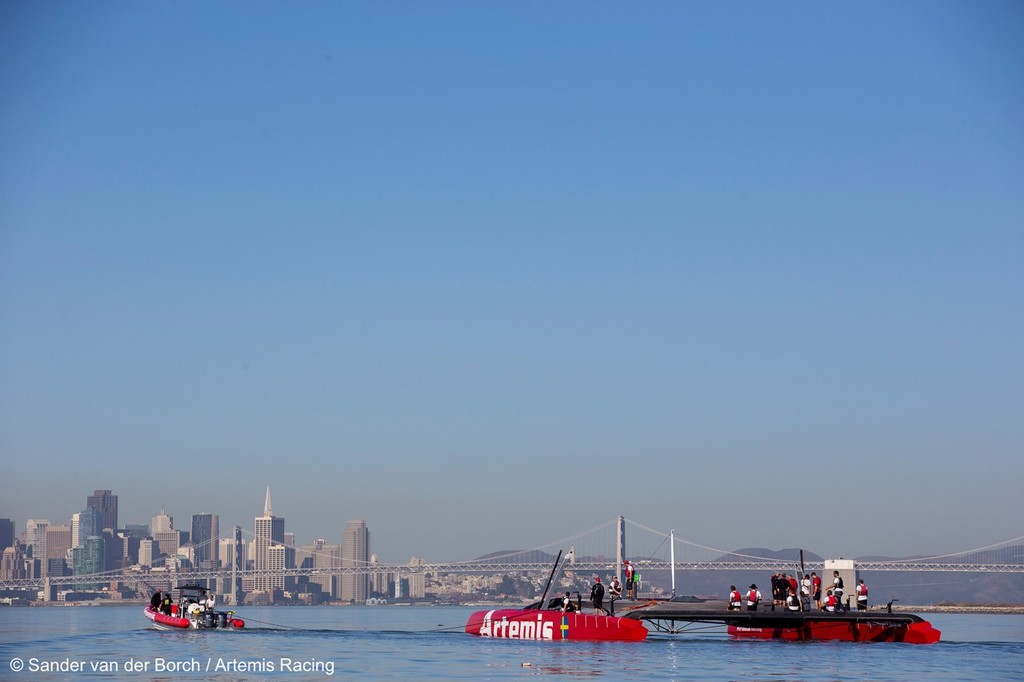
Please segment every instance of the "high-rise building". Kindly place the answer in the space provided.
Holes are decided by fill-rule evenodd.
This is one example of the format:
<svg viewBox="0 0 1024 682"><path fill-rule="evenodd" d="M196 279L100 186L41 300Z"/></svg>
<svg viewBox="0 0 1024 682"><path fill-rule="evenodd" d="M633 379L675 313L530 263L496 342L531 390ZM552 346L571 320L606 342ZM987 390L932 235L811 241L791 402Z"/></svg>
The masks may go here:
<svg viewBox="0 0 1024 682"><path fill-rule="evenodd" d="M190 540L193 548L194 556L194 566L201 568L216 568L219 564L219 516L210 513L193 514Z"/></svg>
<svg viewBox="0 0 1024 682"><path fill-rule="evenodd" d="M9 580L24 579L29 577L28 564L28 559L25 554L25 547L22 543L15 539L12 545L4 549L0 555L0 580Z"/></svg>
<svg viewBox="0 0 1024 682"><path fill-rule="evenodd" d="M70 549L72 548L71 539L71 527L67 525L52 525L47 527L46 532L46 544L47 560L66 560Z"/></svg>
<svg viewBox="0 0 1024 682"><path fill-rule="evenodd" d="M77 538L73 537L73 547L84 548L85 540L91 537L101 537L103 529L102 522L102 513L96 508L88 505L84 510L76 514L78 520L77 527Z"/></svg>
<svg viewBox="0 0 1024 682"><path fill-rule="evenodd" d="M101 524L98 530L111 529L115 532L118 528L118 496L112 494L112 490L95 490L93 495L87 496L87 506L97 509L100 513L101 519Z"/></svg>
<svg viewBox="0 0 1024 682"><path fill-rule="evenodd" d="M355 520L347 523L342 538L342 567L366 567L370 560L370 533L364 520ZM351 601L355 603L364 603L369 596L369 576L364 573L359 574L346 574L342 576L340 598L344 601Z"/></svg>
<svg viewBox="0 0 1024 682"><path fill-rule="evenodd" d="M264 511L262 516L255 517L254 522L253 558L255 574L254 579L254 591L268 591L274 589L284 589L284 576L269 576L260 572L271 570L270 548L275 545L284 545L285 535L285 519L281 517L275 517L272 512L270 487L268 484L266 492Z"/></svg>
<svg viewBox="0 0 1024 682"><path fill-rule="evenodd" d="M0 552L9 547L13 546L15 537L15 528L13 520L4 518L0 520Z"/></svg>
<svg viewBox="0 0 1024 682"><path fill-rule="evenodd" d="M341 546L337 544L329 544L323 539L317 539L311 544L296 549L296 566L309 569L317 568L321 569L333 569L341 566ZM330 571L326 570L322 575L313 575L308 578L308 584L317 586L314 590L318 589L322 595L330 599L336 599L339 594L339 580L337 576L330 575Z"/></svg>
<svg viewBox="0 0 1024 682"><path fill-rule="evenodd" d="M34 571L33 577L45 577L46 551L46 529L51 524L49 520L28 519L26 523L25 538L25 544L31 548L31 560L40 562L40 567Z"/></svg>
<svg viewBox="0 0 1024 682"><path fill-rule="evenodd" d="M152 518L151 525L151 532L154 534L160 532L166 532L174 530L174 522L173 517L167 516L163 507L160 514Z"/></svg>
<svg viewBox="0 0 1024 682"><path fill-rule="evenodd" d="M84 575L102 572L104 568L104 541L103 537L92 536L84 540L82 547L73 549L73 567L74 575ZM90 587L97 588L102 584L98 583Z"/></svg>

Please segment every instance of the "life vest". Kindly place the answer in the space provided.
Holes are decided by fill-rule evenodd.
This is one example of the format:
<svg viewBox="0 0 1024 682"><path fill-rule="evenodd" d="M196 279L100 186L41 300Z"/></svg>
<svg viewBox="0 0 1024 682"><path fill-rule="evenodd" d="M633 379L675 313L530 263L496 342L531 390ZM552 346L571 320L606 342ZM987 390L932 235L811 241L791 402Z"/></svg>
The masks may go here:
<svg viewBox="0 0 1024 682"><path fill-rule="evenodd" d="M748 605L756 605L760 600L760 594L757 590L751 589L748 593L747 597Z"/></svg>
<svg viewBox="0 0 1024 682"><path fill-rule="evenodd" d="M859 584L856 589L857 591L857 597L858 601L867 601L868 590L865 584Z"/></svg>
<svg viewBox="0 0 1024 682"><path fill-rule="evenodd" d="M828 597L826 604L826 610L834 611L837 603L837 600L834 594Z"/></svg>
<svg viewBox="0 0 1024 682"><path fill-rule="evenodd" d="M787 604L788 610L793 611L799 611L801 608L799 600L795 595L790 595L787 599Z"/></svg>
<svg viewBox="0 0 1024 682"><path fill-rule="evenodd" d="M742 601L742 597L741 593L737 590L730 592L730 605L736 607L741 606Z"/></svg>

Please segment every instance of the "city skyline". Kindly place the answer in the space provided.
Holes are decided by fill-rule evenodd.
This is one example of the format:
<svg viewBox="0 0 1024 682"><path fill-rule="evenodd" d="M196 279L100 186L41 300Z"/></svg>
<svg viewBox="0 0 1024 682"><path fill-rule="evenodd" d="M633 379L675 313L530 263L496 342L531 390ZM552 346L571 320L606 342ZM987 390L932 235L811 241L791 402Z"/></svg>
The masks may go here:
<svg viewBox="0 0 1024 682"><path fill-rule="evenodd" d="M338 541L345 522L366 519L379 557L462 559L564 537L621 515L719 547L806 547L829 557L956 552L1021 535L1024 437L1024 200L1023 4L1016 2L787 3L533 4L249 3L243 5L0 2L0 498L10 515L61 522L83 509L81 488L117 491L119 523L217 512L222 527L251 528L269 481L276 508L301 539Z"/></svg>
<svg viewBox="0 0 1024 682"><path fill-rule="evenodd" d="M283 568L287 562L283 553L275 558L268 558L268 549L274 544L292 551L307 551L316 546L324 546L337 553L336 558L340 565L371 563L368 525L364 519L347 520L337 533L338 542L332 542L330 535L307 536L285 528L285 518L274 515L271 500L271 484L265 487L262 513L254 513L248 528L245 523L220 525L220 515L208 512L198 512L186 516L190 530L175 525L174 517L165 513L165 508L147 524L128 523L119 530L146 528L156 547L160 547L161 537L166 542L173 536L174 547L159 548L161 552L177 553L178 534L183 531L187 534L187 544L202 562L205 552L223 553L218 544L233 543L234 527L241 527L248 558L255 570ZM18 518L0 516L0 521L9 521L13 540L31 534L29 524L43 524L37 532L45 538L42 545L48 557L57 555L49 551L46 542L55 528L66 528L71 546L78 546L72 538L77 537L78 513L72 515L69 526L64 526L50 518L32 517L23 522L24 529L18 533ZM536 538L533 545L518 547L492 546L471 557L430 557L439 561L455 561L477 558L498 551L524 551L552 545L550 539ZM370 586L354 586L351 578L337 587L338 592L363 601ZM423 562L423 555L408 551L404 556L381 557L374 551L371 556L386 564L402 564L409 560ZM205 549L198 548L194 531L198 519L207 524L217 543L200 538L199 542ZM742 547L716 547L724 553L757 546L774 552L788 548L749 544ZM254 590L281 589L280 578L273 584L256 583ZM959 552L985 548L979 544L953 550ZM98 490L86 499L92 500L103 491L109 496L112 490ZM713 548L697 539L688 538L688 542ZM1018 539L1023 536L1011 536L990 544ZM867 551L862 556L880 556L885 553ZM805 545L797 548L817 552L817 547ZM942 552L918 552L919 557ZM893 558L912 554L891 554ZM220 560L231 561L226 553ZM213 528L220 528L219 534L212 533ZM5 526L0 526L0 535L4 534ZM95 509L87 505L86 511Z"/></svg>

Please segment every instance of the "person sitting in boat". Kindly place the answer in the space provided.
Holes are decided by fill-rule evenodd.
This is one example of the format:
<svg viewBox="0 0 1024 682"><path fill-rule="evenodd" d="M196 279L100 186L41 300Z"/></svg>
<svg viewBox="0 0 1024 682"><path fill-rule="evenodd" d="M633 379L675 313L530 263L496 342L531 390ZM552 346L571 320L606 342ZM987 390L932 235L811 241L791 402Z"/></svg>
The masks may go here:
<svg viewBox="0 0 1024 682"><path fill-rule="evenodd" d="M747 611L756 611L759 603L762 599L762 595L755 585L757 584L751 584L750 588L747 594Z"/></svg>
<svg viewBox="0 0 1024 682"><path fill-rule="evenodd" d="M570 596L570 592L566 591L562 601L561 611L567 613L575 611L575 607L572 601Z"/></svg>
<svg viewBox="0 0 1024 682"><path fill-rule="evenodd" d="M796 592L793 588L789 588L786 600L786 608L790 611L796 612L801 610L801 602Z"/></svg>
<svg viewBox="0 0 1024 682"><path fill-rule="evenodd" d="M622 586L617 576L612 576L608 587L609 597L610 600L621 598L622 592Z"/></svg>
<svg viewBox="0 0 1024 682"><path fill-rule="evenodd" d="M162 600L162 596L159 590L152 595L150 603L150 607L155 611L159 611Z"/></svg>
<svg viewBox="0 0 1024 682"><path fill-rule="evenodd" d="M831 589L827 591L826 598L823 603L823 610L832 612L836 611L838 601L835 595Z"/></svg>
<svg viewBox="0 0 1024 682"><path fill-rule="evenodd" d="M742 595L737 589L735 585L731 585L727 608L729 610L740 610L742 606Z"/></svg>

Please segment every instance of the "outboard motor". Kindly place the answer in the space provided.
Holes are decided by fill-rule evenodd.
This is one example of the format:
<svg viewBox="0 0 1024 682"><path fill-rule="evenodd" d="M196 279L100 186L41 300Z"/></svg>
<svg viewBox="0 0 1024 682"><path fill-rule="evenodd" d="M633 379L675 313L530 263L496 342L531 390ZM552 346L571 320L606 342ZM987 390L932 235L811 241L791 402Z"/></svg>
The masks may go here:
<svg viewBox="0 0 1024 682"><path fill-rule="evenodd" d="M202 615L202 626L205 628L212 628L216 627L215 616L214 612L207 610Z"/></svg>
<svg viewBox="0 0 1024 682"><path fill-rule="evenodd" d="M224 612L216 612L217 617L218 621L218 627L223 628L227 628L227 614Z"/></svg>

